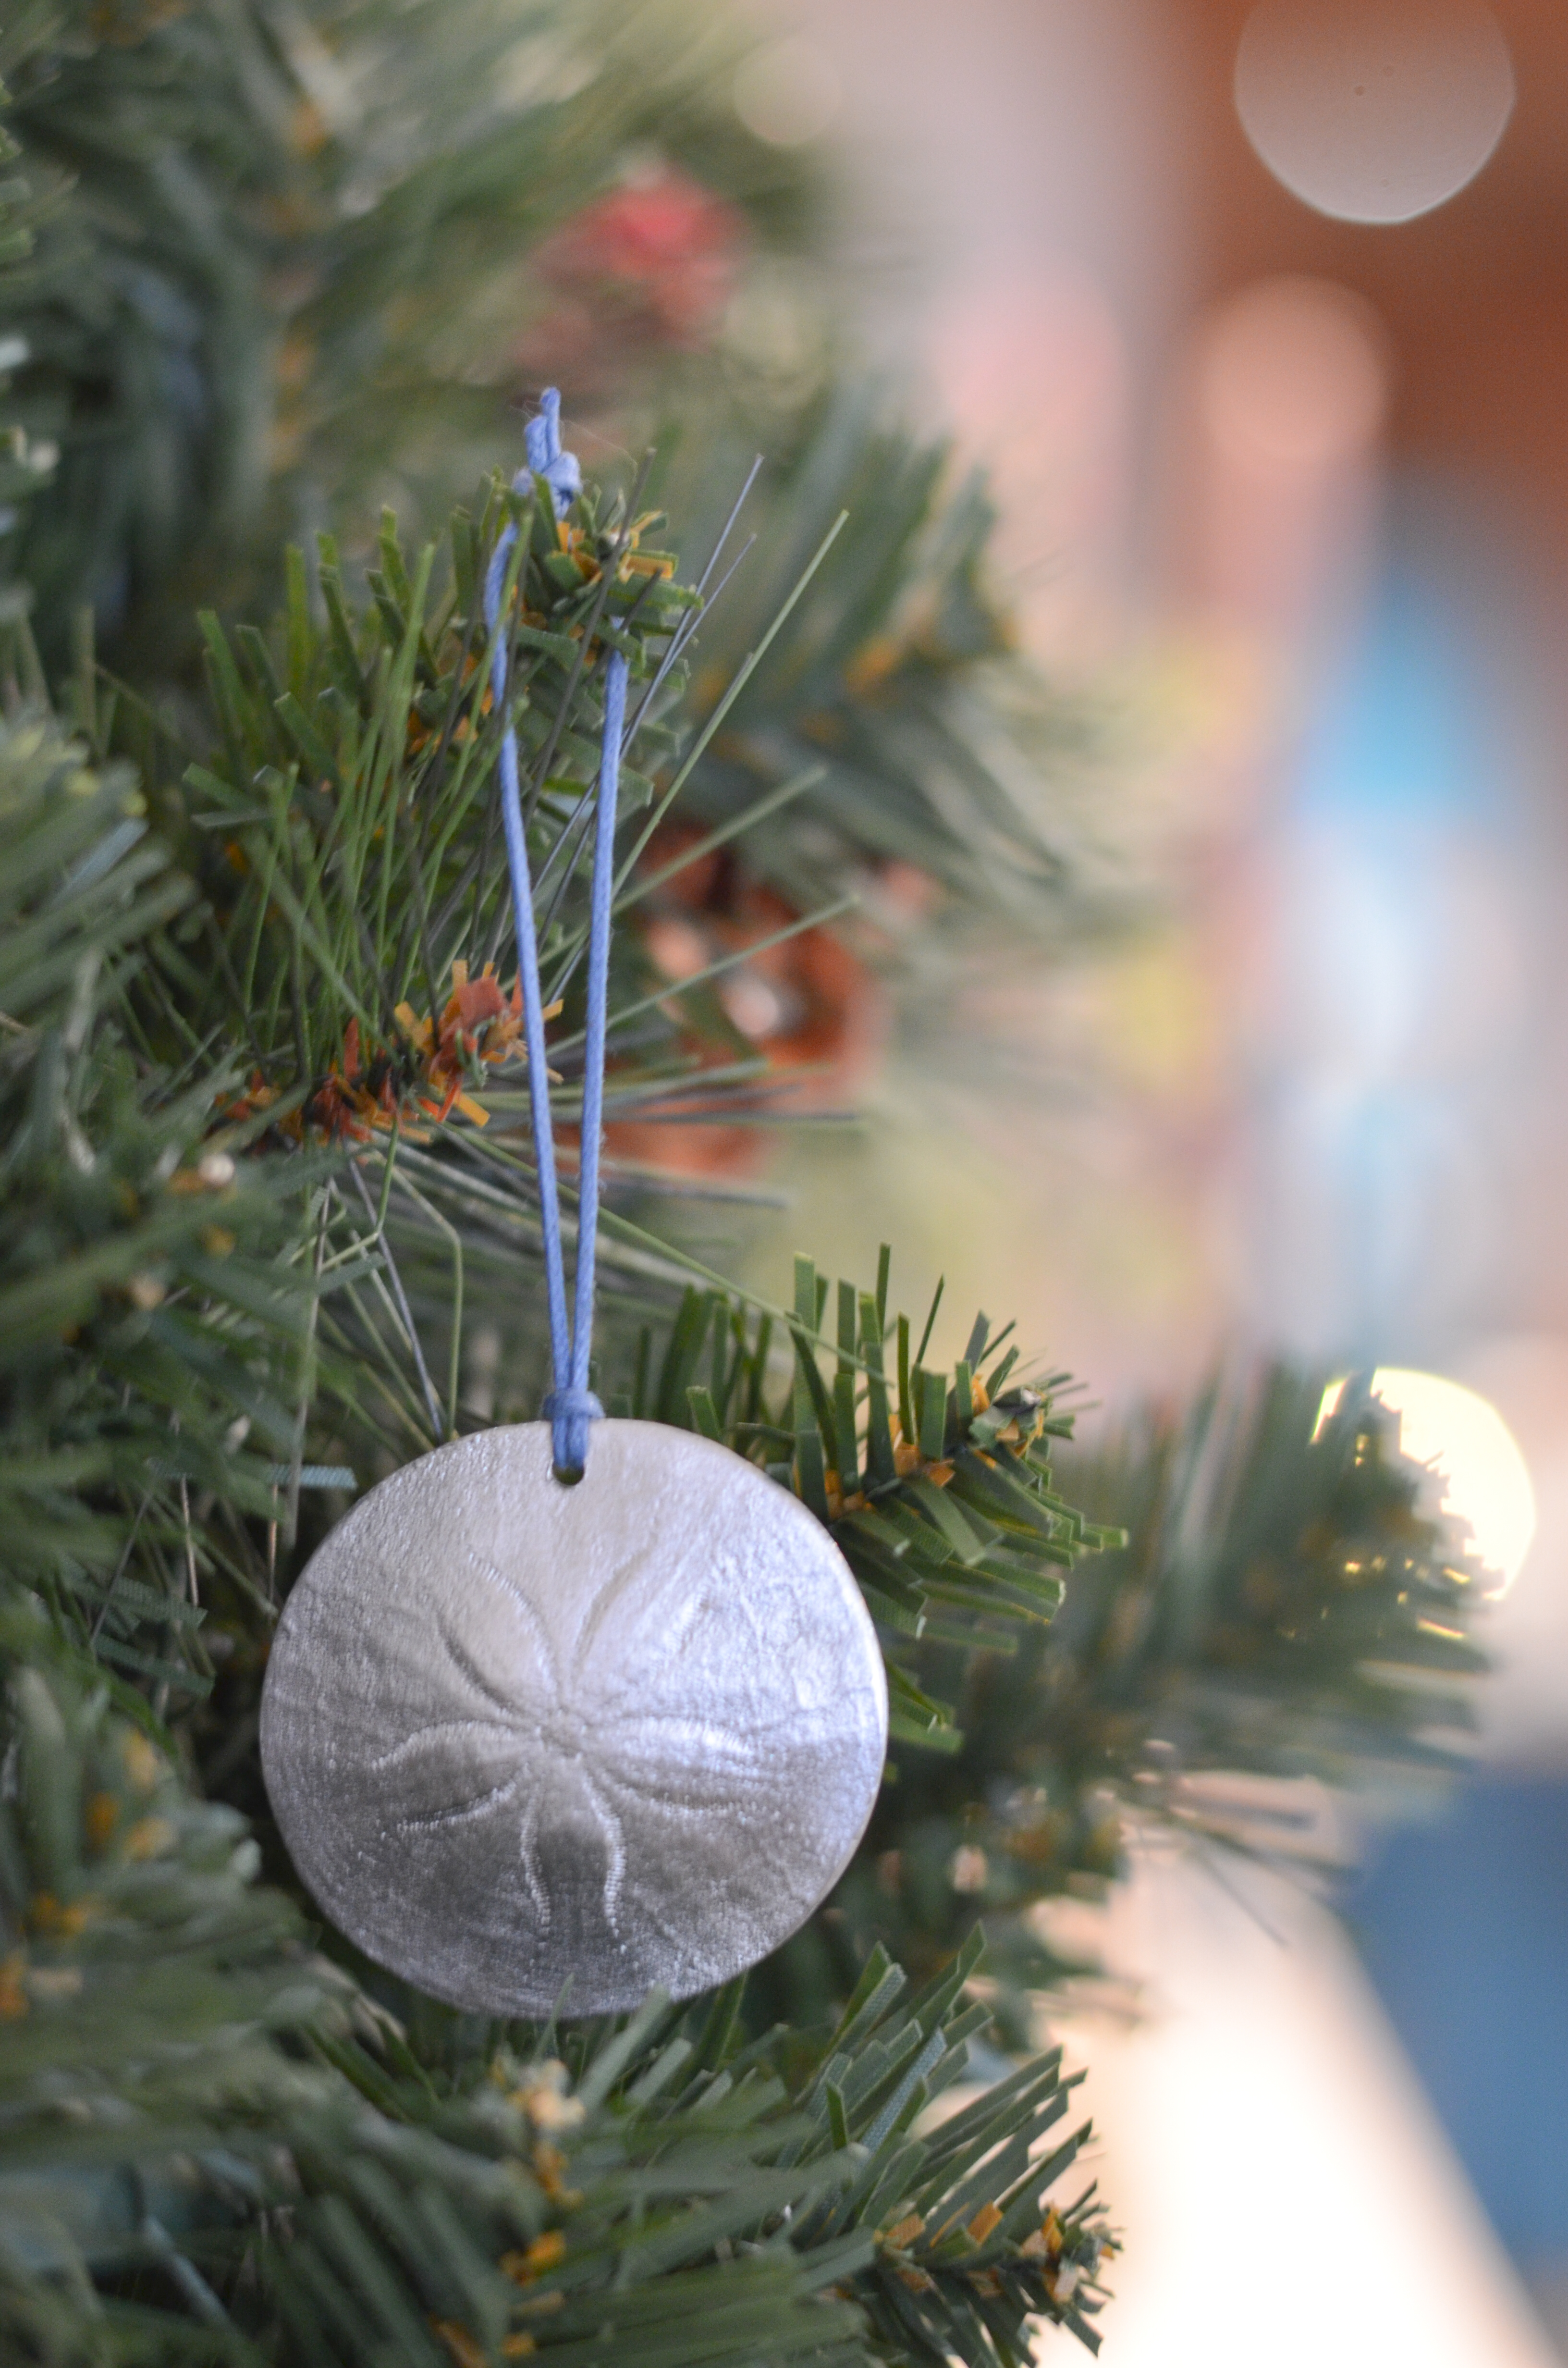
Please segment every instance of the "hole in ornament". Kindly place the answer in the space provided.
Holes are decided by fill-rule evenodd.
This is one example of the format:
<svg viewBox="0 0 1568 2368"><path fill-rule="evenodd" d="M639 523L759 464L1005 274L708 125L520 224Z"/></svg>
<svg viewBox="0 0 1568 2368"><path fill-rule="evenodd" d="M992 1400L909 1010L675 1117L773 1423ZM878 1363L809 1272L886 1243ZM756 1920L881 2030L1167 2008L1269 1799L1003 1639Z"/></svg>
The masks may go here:
<svg viewBox="0 0 1568 2368"><path fill-rule="evenodd" d="M552 1476L562 1486L575 1486L585 1477L585 1466L573 1468L552 1463Z"/></svg>
<svg viewBox="0 0 1568 2368"><path fill-rule="evenodd" d="M1293 194L1324 214L1365 222L1405 222L1447 201L1479 173L1500 140L1513 107L1516 82L1506 40L1484 0L1261 0L1245 23L1237 53L1234 84L1236 108L1250 142L1266 165Z"/></svg>

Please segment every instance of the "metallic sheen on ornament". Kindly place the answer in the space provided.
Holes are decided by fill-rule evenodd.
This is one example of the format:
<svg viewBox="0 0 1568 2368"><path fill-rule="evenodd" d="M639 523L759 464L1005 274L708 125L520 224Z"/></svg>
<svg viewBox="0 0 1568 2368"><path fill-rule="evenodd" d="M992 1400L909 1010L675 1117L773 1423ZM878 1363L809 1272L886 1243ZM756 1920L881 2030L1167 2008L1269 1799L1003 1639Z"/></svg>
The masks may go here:
<svg viewBox="0 0 1568 2368"><path fill-rule="evenodd" d="M481 1431L427 1454L369 1491L319 1548L288 1600L270 1658L262 1712L261 1749L273 1809L300 1873L326 1914L372 1958L444 2001L485 2013L540 2017L558 2003L574 2016L631 2008L657 1983L678 1999L714 1987L764 1957L801 1924L842 1873L870 1816L888 1735L885 1678L873 1628L848 1568L822 1525L787 1491L721 1445L658 1424L596 1422L585 1477L573 1486L553 1478L549 1425Z"/></svg>

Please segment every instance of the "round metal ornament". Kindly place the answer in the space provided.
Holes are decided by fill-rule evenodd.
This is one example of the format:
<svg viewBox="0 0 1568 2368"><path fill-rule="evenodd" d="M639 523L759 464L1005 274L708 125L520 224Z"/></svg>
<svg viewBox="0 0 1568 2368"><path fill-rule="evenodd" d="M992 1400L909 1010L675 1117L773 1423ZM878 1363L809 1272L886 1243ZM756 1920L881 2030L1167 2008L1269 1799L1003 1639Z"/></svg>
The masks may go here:
<svg viewBox="0 0 1568 2368"><path fill-rule="evenodd" d="M324 1909L372 1958L454 2006L496 2014L540 2017L568 1987L568 2014L629 2009L658 1983L678 1999L717 1985L753 1964L794 1931L835 1882L865 1828L881 1776L887 1736L886 1680L872 1625L848 1568L821 1524L788 1492L721 1445L658 1424L597 1421L584 1477L572 1486L555 1480L548 1422L478 1432L423 1456L369 1492L320 1547L290 1597L271 1654L262 1709L261 1750L271 1803L298 1870Z"/></svg>

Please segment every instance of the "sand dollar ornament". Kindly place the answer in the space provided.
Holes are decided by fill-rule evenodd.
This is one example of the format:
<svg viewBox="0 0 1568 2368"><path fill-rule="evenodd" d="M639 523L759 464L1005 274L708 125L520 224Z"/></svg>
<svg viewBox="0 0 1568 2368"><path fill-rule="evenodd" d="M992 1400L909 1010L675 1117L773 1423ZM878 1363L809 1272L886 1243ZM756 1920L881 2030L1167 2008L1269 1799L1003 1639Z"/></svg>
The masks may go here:
<svg viewBox="0 0 1568 2368"><path fill-rule="evenodd" d="M449 2002L498 2014L546 2014L569 1980L568 2014L633 2007L657 1981L679 1998L717 1985L770 1952L810 1914L852 1855L874 1801L885 1751L886 1694L875 1634L847 1567L821 1524L786 1491L721 1446L662 1425L618 1420L597 1426L582 1483L565 1487L553 1476L551 1427L532 1424L473 1434L414 1463L370 1492L332 1533L290 1596L271 1659L262 1744L274 1807L300 1873L332 1918L372 1957Z"/></svg>
<svg viewBox="0 0 1568 2368"><path fill-rule="evenodd" d="M504 2015L580 2014L631 2009L655 1983L686 1998L741 1973L797 1930L842 1873L865 1828L881 1776L887 1736L886 1683L875 1634L851 1574L823 1526L786 1490L721 1445L658 1424L605 1419L587 1385L618 766L625 728L626 662L608 653L590 926L575 1322L569 1326L548 1094L532 1097L555 1383L542 1422L483 1431L439 1447L370 1490L321 1546L290 1596L271 1654L262 1711L262 1756L272 1807L299 1871L323 1909L372 1958L454 2006ZM516 741L506 737L500 769L531 1081L548 1076ZM529 431L528 461L564 512L580 483L551 394ZM506 651L497 624L510 541L503 538L486 582L496 707L504 702Z"/></svg>

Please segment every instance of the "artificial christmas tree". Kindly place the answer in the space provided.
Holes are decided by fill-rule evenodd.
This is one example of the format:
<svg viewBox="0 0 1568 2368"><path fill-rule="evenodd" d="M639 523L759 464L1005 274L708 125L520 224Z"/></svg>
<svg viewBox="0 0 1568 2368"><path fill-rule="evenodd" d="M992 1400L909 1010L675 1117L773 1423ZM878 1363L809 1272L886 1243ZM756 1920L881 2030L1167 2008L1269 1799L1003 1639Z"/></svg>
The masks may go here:
<svg viewBox="0 0 1568 2368"><path fill-rule="evenodd" d="M562 472L490 475L436 541L384 522L361 568L335 537L270 552L291 460L223 555L219 615L166 636L173 603L210 564L225 443L177 438L204 489L144 533L104 490L78 381L47 343L91 277L68 268L65 229L123 294L125 223L192 224L172 147L108 135L190 95L199 67L255 113L256 142L186 148L257 239L348 142L256 101L283 61L313 61L319 112L357 23L190 10L166 18L40 17L13 39L29 191L11 191L17 574L4 617L0 1320L5 1794L0 1808L0 2329L24 2361L459 2362L1017 2361L1043 2318L1094 2344L1108 2222L1081 2173L1059 2059L1028 2055L1028 1996L1057 1971L1028 1911L1058 1891L1113 1878L1127 1814L1191 1816L1177 1779L1193 1767L1329 1772L1439 1756L1433 1700L1373 1671L1467 1671L1473 1568L1415 1505L1416 1478L1363 1391L1315 1436L1317 1392L1281 1383L1228 1433L1217 1412L1068 1486L1125 1545L1061 1493L1065 1376L1030 1372L984 1317L945 1367L878 1276L834 1289L802 1258L790 1292L764 1306L657 1231L634 1178L601 1209L596 1387L610 1418L699 1436L821 1531L851 1574L884 1659L892 1759L866 1839L831 1897L744 1985L587 2022L464 2014L399 1980L321 1920L273 1824L258 1762L262 1687L281 1605L356 1497L441 1445L536 1417L547 1381L540 1270L553 1170L527 1137L547 1067L562 1134L558 1192L573 1238L582 1158L590 841L615 668L629 677L604 1103L613 1125L753 1115L769 1064L715 991L767 948L714 927L707 960L674 980L645 919L683 871L723 854L783 903L765 939L787 946L901 863L938 885L949 921L1060 913L1062 872L1046 829L963 729L1002 633L975 592L979 513L934 533L933 472L833 403L788 437L755 580L726 588L724 438L710 438L699 495L665 529L634 467L578 493ZM345 519L404 428L428 465L396 464L417 504L476 431L430 437L434 378L382 370L395 289L415 284L472 325L480 190L500 171L538 231L589 204L628 123L676 120L712 164L665 81L596 131L594 78L516 122L449 212L463 142L381 159L316 235L320 305L347 287L339 361L298 443ZM549 1038L525 1064L517 930L498 795L512 734ZM408 53L471 70L520 37L507 13L406 21ZM254 326L268 311L212 233L207 278ZM402 252L422 202L456 244ZM869 514L838 527L840 486L876 479ZM376 381L354 443L346 391L360 363ZM979 2071L986 2085L944 2121L933 2100ZM759 193L708 175L724 200L767 219ZM89 205L107 154L123 211ZM158 482L120 452L131 510ZM117 364L128 420L153 419Z"/></svg>

